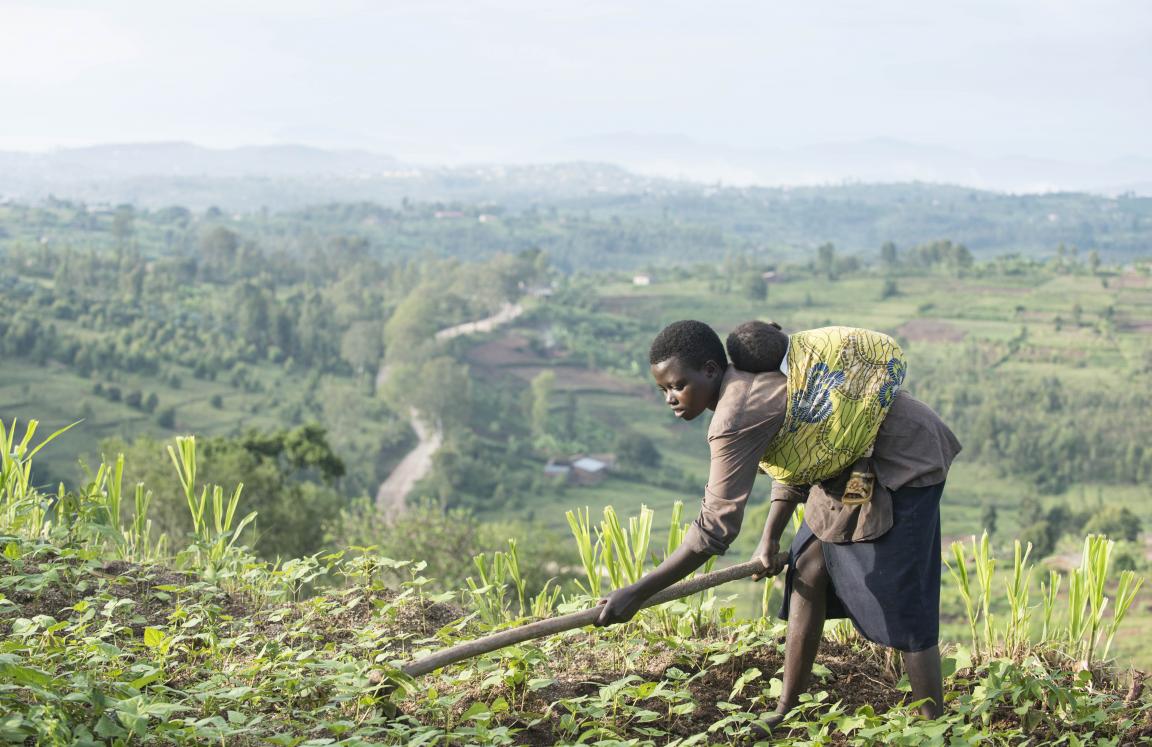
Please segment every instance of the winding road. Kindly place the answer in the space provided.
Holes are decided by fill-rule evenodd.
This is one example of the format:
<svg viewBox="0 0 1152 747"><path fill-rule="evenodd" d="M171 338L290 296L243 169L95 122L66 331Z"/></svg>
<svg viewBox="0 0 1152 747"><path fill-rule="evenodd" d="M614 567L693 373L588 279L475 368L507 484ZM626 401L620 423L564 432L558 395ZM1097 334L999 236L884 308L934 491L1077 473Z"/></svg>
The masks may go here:
<svg viewBox="0 0 1152 747"><path fill-rule="evenodd" d="M378 488L375 501L378 510L390 521L402 514L406 507L406 498L416 483L428 474L432 466L433 457L443 443L443 433L433 426L425 424L414 408L410 413L410 424L419 439L416 447L406 455ZM519 317L525 309L519 304L505 303L497 313L484 319L463 323L438 331L435 336L437 341L444 341L463 335L488 332ZM389 366L383 363L378 371L376 379L377 388L382 386L390 374Z"/></svg>

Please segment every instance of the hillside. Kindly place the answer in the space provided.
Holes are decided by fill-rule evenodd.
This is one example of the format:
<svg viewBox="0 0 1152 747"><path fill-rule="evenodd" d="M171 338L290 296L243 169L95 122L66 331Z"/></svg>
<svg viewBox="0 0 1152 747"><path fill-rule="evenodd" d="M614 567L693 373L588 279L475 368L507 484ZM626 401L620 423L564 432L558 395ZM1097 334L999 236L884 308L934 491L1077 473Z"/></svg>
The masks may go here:
<svg viewBox="0 0 1152 747"><path fill-rule="evenodd" d="M1085 529L1117 539L1117 564L1142 573L1152 568L1147 530L1152 452L1147 450L1152 310L1147 264L1120 264L1066 246L1036 260L1016 256L982 259L956 241L934 241L857 256L828 245L792 260L731 252L717 262L669 265L648 271L649 285L634 284L635 271L565 269L606 256L636 225L588 217L604 244L551 234L562 223L543 212L473 223L443 206L333 206L283 218L119 209L105 211L60 205L1 208L4 295L0 300L0 417L59 427L84 419L36 462L34 485L82 481L103 456L128 455L126 481L157 484L152 516L159 532L183 533L184 501L168 480L167 442L189 431L204 438L205 478L224 484L246 483L246 503L257 513L252 549L263 557L310 555L340 544L383 546L388 552L427 560L439 589L456 588L472 570L468 558L519 534L537 585L548 577L543 568L572 568L564 512L582 506L634 512L644 503L666 514L678 500L695 506L707 467L702 425L674 423L652 395L644 350L662 324L684 316L708 320L723 332L747 318L771 316L793 330L839 322L868 326L896 335L913 361L907 386L946 418L966 446L946 490L943 519L948 540L990 529L1001 553L1016 535L1033 544L1033 556L1062 568L1074 564ZM427 413L442 435L428 473L404 498L412 513L399 524L384 522L364 506L420 440L409 423L411 408ZM615 467L595 486L559 481L545 474L546 463L588 454L611 457ZM1133 614L1119 631L1115 651L1126 664L1149 667L1149 615ZM437 341L436 331L490 316L511 300L522 302L523 314L499 330ZM520 233L553 239L556 254L529 248L513 254L496 251ZM412 256L424 243L491 257L481 261ZM945 596L946 635L963 637L960 600ZM759 486L747 523L763 522L765 486ZM755 532L744 532L733 553L751 553ZM736 602L743 616L755 612L754 592ZM638 256L624 252L614 261L635 267ZM698 234L677 234L686 253ZM1145 613L1150 597L1145 588L1135 604ZM343 232L358 225L372 238ZM480 235L486 250L464 240Z"/></svg>
<svg viewBox="0 0 1152 747"><path fill-rule="evenodd" d="M122 515L121 464L106 465L91 486L52 496L29 489L26 478L33 452L46 441L6 426L0 515L0 602L5 638L0 656L0 738L12 743L43 744L198 744L207 739L236 744L620 744L730 744L749 739L752 722L778 694L782 626L764 619L736 619L725 598L710 594L651 610L625 627L585 630L511 648L411 681L395 669L412 655L562 609L589 605L594 597L555 588L524 595L515 541L507 552L481 556L467 590L431 595L420 564L381 558L370 548L355 548L272 564L248 556L235 499L198 499L195 442L182 439L172 458L188 501L194 535L186 549L168 552L151 532L142 488L128 517ZM1099 663L1108 650L1096 645L1128 607L1133 578L1122 574L1110 618L1092 601L1089 633L1065 613L1077 603L1020 607L1045 622L1043 634L1021 639L1016 616L986 625L976 611L971 646L953 647L947 661L947 715L935 722L912 717L899 674L885 655L838 624L818 659L814 693L776 732L775 744L1016 744L1026 741L1134 745L1152 738L1152 700L1138 676L1114 671ZM599 560L610 575L625 569L624 557L647 558L648 538L636 536ZM1086 565L1070 574L1069 588L1103 582L1112 574L1106 561L1097 573ZM601 523L593 536L604 539L609 525ZM584 582L599 585L599 571Z"/></svg>

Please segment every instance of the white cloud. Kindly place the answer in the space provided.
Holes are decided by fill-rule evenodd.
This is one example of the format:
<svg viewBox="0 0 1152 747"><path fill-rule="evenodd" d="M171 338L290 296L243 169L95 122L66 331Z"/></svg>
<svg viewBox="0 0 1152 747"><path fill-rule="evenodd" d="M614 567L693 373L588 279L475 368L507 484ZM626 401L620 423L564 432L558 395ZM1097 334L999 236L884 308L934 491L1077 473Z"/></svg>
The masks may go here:
<svg viewBox="0 0 1152 747"><path fill-rule="evenodd" d="M77 80L93 71L130 63L139 57L140 47L137 38L128 27L115 23L104 13L80 8L55 8L27 5L0 4L0 84L43 89L55 84Z"/></svg>

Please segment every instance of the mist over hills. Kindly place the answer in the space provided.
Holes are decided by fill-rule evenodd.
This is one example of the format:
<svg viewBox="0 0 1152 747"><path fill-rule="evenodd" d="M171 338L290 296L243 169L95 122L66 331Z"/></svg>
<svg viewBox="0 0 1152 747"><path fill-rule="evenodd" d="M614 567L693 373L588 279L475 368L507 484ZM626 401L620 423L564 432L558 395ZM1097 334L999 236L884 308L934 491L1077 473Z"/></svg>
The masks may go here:
<svg viewBox="0 0 1152 747"><path fill-rule="evenodd" d="M373 201L393 204L403 199L484 201L498 199L512 204L549 198L643 192L658 181L626 172L619 167L595 163L447 166L405 164L391 156L360 150L333 150L297 145L250 146L231 149L213 149L180 142L103 145L41 153L0 152L0 198L28 201L52 197L96 203L129 203L151 208L177 204L200 210L212 206L233 210L291 209L319 203Z"/></svg>
<svg viewBox="0 0 1152 747"><path fill-rule="evenodd" d="M1080 191L1113 194L1127 193L1152 194L1152 159L1136 157L1099 162L1078 162L1022 156L986 157L947 147L912 143L886 138L800 147L796 149L739 147L707 143L677 134L644 134L624 132L561 141L537 155L556 160L589 160L610 162L642 174L746 186L797 186L826 185L847 182L925 182L1018 193Z"/></svg>
<svg viewBox="0 0 1152 747"><path fill-rule="evenodd" d="M363 149L329 149L292 144L213 149L182 142L111 144L34 153L0 151L0 197L30 201L50 196L99 203L129 202L145 206L181 204L194 208L219 207L235 210L289 209L322 202L363 200L393 202L403 199L525 202L602 195L695 191L717 185L774 187L917 182L1016 193L1080 191L1104 194L1152 194L1152 158L1129 158L1100 163L1078 163L1027 157L982 158L951 148L880 139L785 150L715 145L674 134L619 133L568 140L521 155L511 164L420 164Z"/></svg>

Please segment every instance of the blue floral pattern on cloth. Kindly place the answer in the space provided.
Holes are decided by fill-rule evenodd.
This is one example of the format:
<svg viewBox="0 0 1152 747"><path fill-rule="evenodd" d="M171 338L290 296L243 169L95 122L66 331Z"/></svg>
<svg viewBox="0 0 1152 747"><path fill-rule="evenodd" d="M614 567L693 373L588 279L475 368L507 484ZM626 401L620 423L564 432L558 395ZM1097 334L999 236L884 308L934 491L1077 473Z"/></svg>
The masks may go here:
<svg viewBox="0 0 1152 747"><path fill-rule="evenodd" d="M884 407L890 406L898 390L905 378L907 371L907 365L905 361L895 358L891 358L887 364L887 379L880 389L879 396L880 404Z"/></svg>
<svg viewBox="0 0 1152 747"><path fill-rule="evenodd" d="M845 382L846 375L844 371L831 371L824 362L815 364L808 374L804 389L793 394L793 408L794 420L789 430L796 431L802 423L818 423L824 420L831 414L833 405L830 393Z"/></svg>

